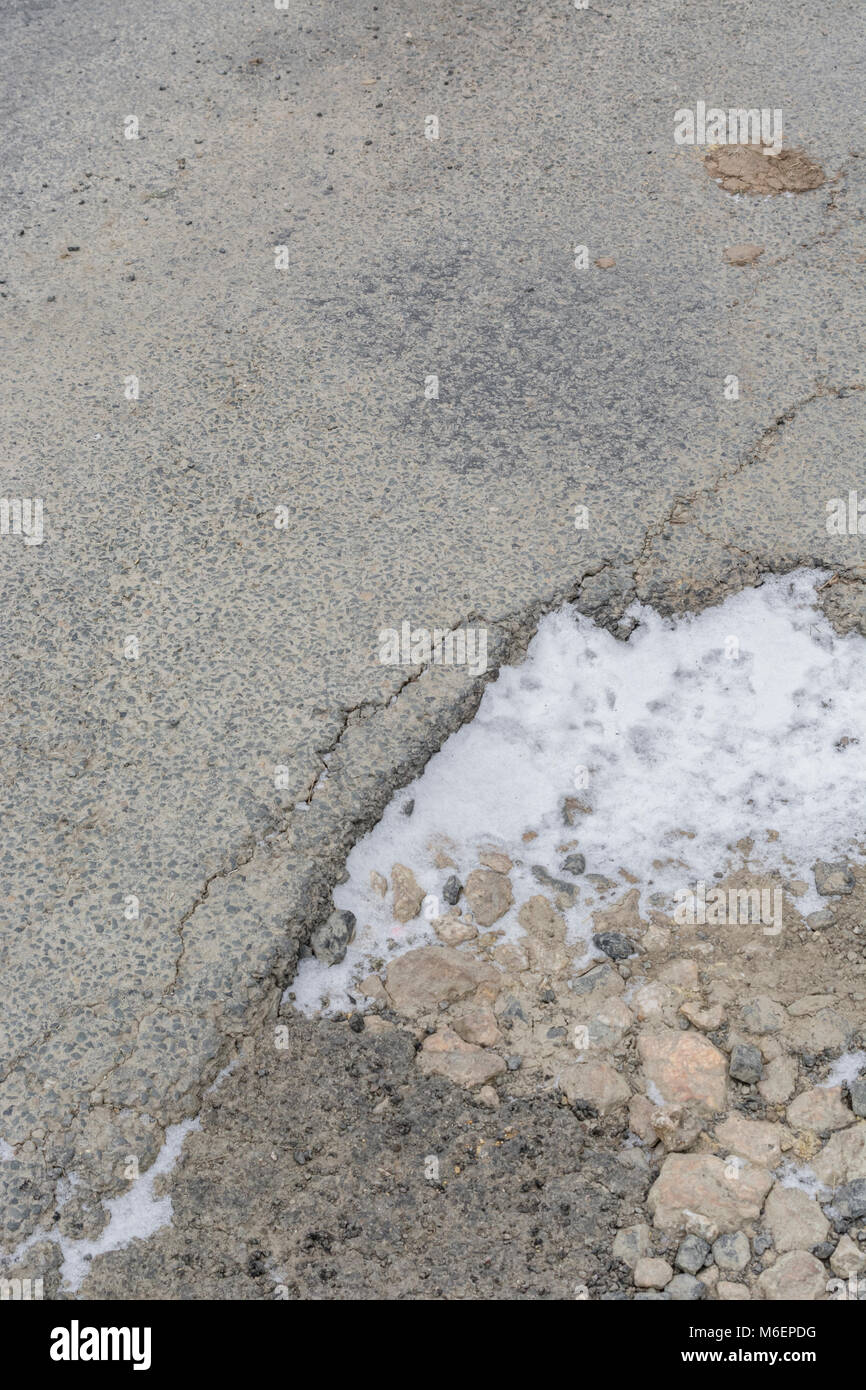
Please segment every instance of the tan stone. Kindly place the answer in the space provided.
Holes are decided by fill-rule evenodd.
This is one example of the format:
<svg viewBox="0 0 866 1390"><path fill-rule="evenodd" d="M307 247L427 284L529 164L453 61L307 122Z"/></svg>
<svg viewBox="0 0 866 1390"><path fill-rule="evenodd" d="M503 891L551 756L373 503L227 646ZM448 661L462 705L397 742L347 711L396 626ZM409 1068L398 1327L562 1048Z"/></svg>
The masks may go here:
<svg viewBox="0 0 866 1390"><path fill-rule="evenodd" d="M506 1064L496 1053L466 1042L448 1027L439 1030L425 1039L417 1059L422 1073L441 1075L458 1084L468 1087L483 1085L506 1071Z"/></svg>
<svg viewBox="0 0 866 1390"><path fill-rule="evenodd" d="M673 1276L673 1270L670 1264L665 1260L660 1258L642 1257L635 1264L633 1274L633 1282L637 1288L648 1289L646 1288L662 1289L668 1284Z"/></svg>
<svg viewBox="0 0 866 1390"><path fill-rule="evenodd" d="M701 1132L703 1125L701 1116L688 1106L658 1107L652 1116L652 1128L668 1152L685 1152L693 1146Z"/></svg>
<svg viewBox="0 0 866 1390"><path fill-rule="evenodd" d="M623 1076L617 1072L606 1062L591 1059L579 1064L563 1069L560 1075L560 1085L570 1103L580 1100L586 1101L597 1109L600 1114L604 1115L624 1104L630 1099L631 1091Z"/></svg>
<svg viewBox="0 0 866 1390"><path fill-rule="evenodd" d="M726 1060L723 1054L702 1035L691 1030L685 1032L668 1029L644 1030L638 1037L638 1047L647 1080L655 1085L665 1101L672 1104L699 1103L711 1111L723 1110L726 1099Z"/></svg>
<svg viewBox="0 0 866 1390"><path fill-rule="evenodd" d="M455 1032L466 1041L483 1046L493 1046L501 1041L502 1035L498 1027L495 1014L489 1006L469 1007L461 1010L452 1020L452 1026Z"/></svg>
<svg viewBox="0 0 866 1390"><path fill-rule="evenodd" d="M507 874L513 866L511 859L505 854L497 851L489 850L479 853L479 862L484 866L501 874Z"/></svg>
<svg viewBox="0 0 866 1390"><path fill-rule="evenodd" d="M800 1095L787 1107L787 1122L794 1128L814 1131L819 1133L830 1132L845 1128L854 1123L856 1117L842 1101L842 1088L838 1086L815 1088Z"/></svg>
<svg viewBox="0 0 866 1390"><path fill-rule="evenodd" d="M555 974L565 969L569 962L569 954L565 944L566 923L561 913L542 895L535 895L522 906L518 914L518 921L528 935L523 943L533 969L544 974Z"/></svg>
<svg viewBox="0 0 866 1390"><path fill-rule="evenodd" d="M631 1004L637 1018L642 1021L661 1017L666 1010L672 1010L676 1007L679 997L676 991L659 981L652 981L640 986L631 997Z"/></svg>
<svg viewBox="0 0 866 1390"><path fill-rule="evenodd" d="M496 948L493 953L494 959L503 966L506 971L513 974L519 974L528 969L529 963L527 955L522 946L518 943L505 942Z"/></svg>
<svg viewBox="0 0 866 1390"><path fill-rule="evenodd" d="M387 879L381 874L374 870L370 874L370 884L371 888L380 898L385 898L388 888Z"/></svg>
<svg viewBox="0 0 866 1390"><path fill-rule="evenodd" d="M827 1275L823 1264L806 1250L795 1250L781 1256L769 1269L764 1271L757 1282L757 1291L762 1298L771 1301L816 1301L826 1296Z"/></svg>
<svg viewBox="0 0 866 1390"><path fill-rule="evenodd" d="M782 1132L780 1126L769 1122L749 1120L738 1112L733 1112L715 1130L716 1138L728 1153L738 1155L758 1165L772 1169L777 1167L781 1161L781 1144Z"/></svg>
<svg viewBox="0 0 866 1390"><path fill-rule="evenodd" d="M469 905L475 921L483 927L489 927L505 915L513 903L513 896L510 882L506 875L487 869L478 869L470 873L464 886L464 896Z"/></svg>
<svg viewBox="0 0 866 1390"><path fill-rule="evenodd" d="M673 1153L667 1156L659 1176L648 1194L647 1205L657 1227L670 1231L684 1231L693 1213L723 1233L740 1230L744 1222L758 1218L766 1195L772 1185L772 1176L764 1169L745 1164L732 1168L714 1155Z"/></svg>
<svg viewBox="0 0 866 1390"><path fill-rule="evenodd" d="M794 1058L787 1056L781 1056L767 1063L762 1079L758 1084L759 1094L770 1104L782 1104L793 1095L797 1082L798 1066Z"/></svg>
<svg viewBox="0 0 866 1390"><path fill-rule="evenodd" d="M434 920L432 925L437 936L445 945L456 946L466 941L476 939L478 934L476 927L455 912Z"/></svg>
<svg viewBox="0 0 866 1390"><path fill-rule="evenodd" d="M824 1240L829 1229L829 1224L816 1200L800 1189L783 1187L777 1182L769 1195L765 1205L763 1223L773 1237L776 1250L780 1253L800 1249L809 1249Z"/></svg>
<svg viewBox="0 0 866 1390"><path fill-rule="evenodd" d="M685 992L696 992L699 987L699 977L697 963L684 957L671 961L660 970L659 977L663 982Z"/></svg>
<svg viewBox="0 0 866 1390"><path fill-rule="evenodd" d="M703 1031L713 1031L722 1025L725 1016L721 1006L715 1005L708 1008L703 1008L697 1004L687 1002L681 1006L679 1012L685 1017L697 1028Z"/></svg>
<svg viewBox="0 0 866 1390"><path fill-rule="evenodd" d="M622 1261L633 1269L640 1258L648 1256L651 1249L652 1234L650 1226L642 1222L634 1225L620 1229L617 1233L613 1243L612 1252L614 1258Z"/></svg>
<svg viewBox="0 0 866 1390"><path fill-rule="evenodd" d="M374 974L370 974L361 981L358 987L360 991L367 997L381 1003L388 1003L389 999L382 981L378 975Z"/></svg>
<svg viewBox="0 0 866 1390"><path fill-rule="evenodd" d="M404 924L418 915L424 896L423 889L419 886L411 869L401 864L393 864L391 872L393 903L392 911L395 919Z"/></svg>
<svg viewBox="0 0 866 1390"><path fill-rule="evenodd" d="M728 264L735 266L744 266L753 264L763 252L764 247L754 243L738 243L724 249L724 257Z"/></svg>
<svg viewBox="0 0 866 1390"><path fill-rule="evenodd" d="M718 1297L721 1301L748 1301L751 1297L750 1291L746 1285L720 1279L716 1289Z"/></svg>
<svg viewBox="0 0 866 1390"><path fill-rule="evenodd" d="M860 1275L866 1268L866 1251L862 1250L848 1235L843 1235L830 1259L830 1267L834 1274L847 1280L851 1275Z"/></svg>
<svg viewBox="0 0 866 1390"><path fill-rule="evenodd" d="M819 1181L828 1187L833 1188L861 1178L866 1178L866 1122L860 1122L848 1129L835 1133L812 1163L813 1170Z"/></svg>
<svg viewBox="0 0 866 1390"><path fill-rule="evenodd" d="M497 986L500 978L494 967L479 961L450 947L440 946L426 946L408 952L394 960L388 967L386 979L387 991L397 1012L412 1017L436 1010L440 1002L454 1002L467 996L483 983Z"/></svg>
<svg viewBox="0 0 866 1390"><path fill-rule="evenodd" d="M634 1094L629 1103L629 1127L640 1139L653 1144L657 1138L653 1125L653 1121L657 1108L646 1096Z"/></svg>

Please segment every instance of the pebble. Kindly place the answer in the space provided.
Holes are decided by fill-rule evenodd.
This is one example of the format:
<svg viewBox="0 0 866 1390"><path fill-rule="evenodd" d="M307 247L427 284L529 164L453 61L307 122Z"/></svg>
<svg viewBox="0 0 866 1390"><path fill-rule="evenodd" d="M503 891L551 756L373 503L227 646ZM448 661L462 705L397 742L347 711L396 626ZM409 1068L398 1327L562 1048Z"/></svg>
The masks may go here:
<svg viewBox="0 0 866 1390"><path fill-rule="evenodd" d="M561 866L561 871L565 872L578 876L584 873L586 865L585 856L580 853L572 853L566 857Z"/></svg>
<svg viewBox="0 0 866 1390"><path fill-rule="evenodd" d="M442 889L442 897L447 904L451 906L456 905L463 890L462 884L456 875L451 875L446 881Z"/></svg>
<svg viewBox="0 0 866 1390"><path fill-rule="evenodd" d="M634 954L637 950L633 942L622 933L614 931L597 933L592 939L595 946L611 959L616 960L622 960Z"/></svg>
<svg viewBox="0 0 866 1390"><path fill-rule="evenodd" d="M697 1275L698 1271L705 1265L711 1250L709 1243L698 1235L688 1235L680 1244L676 1252L675 1263L678 1269L692 1275Z"/></svg>
<svg viewBox="0 0 866 1390"><path fill-rule="evenodd" d="M855 880L845 860L835 862L817 861L813 868L813 872L818 893L822 896L839 895L847 895L853 891Z"/></svg>
<svg viewBox="0 0 866 1390"><path fill-rule="evenodd" d="M348 945L354 936L356 921L355 915L349 911L334 910L326 921L315 929L311 936L311 946L314 954L319 961L328 966L339 964L345 957Z"/></svg>
<svg viewBox="0 0 866 1390"><path fill-rule="evenodd" d="M752 1044L738 1043L733 1047L730 1058L729 1071L732 1078L745 1083L756 1083L760 1081L763 1075L763 1061L760 1051Z"/></svg>

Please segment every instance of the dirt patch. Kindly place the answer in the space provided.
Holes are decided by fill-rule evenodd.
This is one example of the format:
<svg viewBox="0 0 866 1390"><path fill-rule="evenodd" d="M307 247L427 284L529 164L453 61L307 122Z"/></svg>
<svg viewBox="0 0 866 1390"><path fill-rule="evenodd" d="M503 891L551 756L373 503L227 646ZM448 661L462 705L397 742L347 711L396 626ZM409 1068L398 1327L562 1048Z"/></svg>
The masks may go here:
<svg viewBox="0 0 866 1390"><path fill-rule="evenodd" d="M782 149L778 155L764 154L764 147L751 145L732 145L713 149L704 157L704 165L710 175L729 193L742 193L759 195L806 192L821 186L827 181L822 167L802 150Z"/></svg>

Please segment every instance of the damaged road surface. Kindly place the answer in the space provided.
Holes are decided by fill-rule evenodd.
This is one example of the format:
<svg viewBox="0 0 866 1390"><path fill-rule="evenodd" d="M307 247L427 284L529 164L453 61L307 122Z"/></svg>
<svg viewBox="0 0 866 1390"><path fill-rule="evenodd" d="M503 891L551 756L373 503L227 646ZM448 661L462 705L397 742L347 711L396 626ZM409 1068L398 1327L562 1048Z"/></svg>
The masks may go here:
<svg viewBox="0 0 866 1390"><path fill-rule="evenodd" d="M19 0L2 16L6 136L0 197L7 246L0 301L7 341L0 544L3 839L0 915L0 1235L5 1277L43 1280L46 1298L666 1298L679 1297L829 1298L828 1280L858 1278L865 1244L859 1056L864 1044L858 821L827 862L827 906L797 914L797 892L780 884L794 928L769 937L753 922L719 937L712 960L650 918L651 903L605 929L637 949L592 958L618 1000L593 1096L561 1084L548 1031L594 1025L577 1010L547 1019L579 974L578 931L557 939L564 871L544 864L533 888L550 931L524 972L496 958L497 903L452 902L414 866L394 916L392 862L380 864L391 925L510 977L468 1025L444 996L426 1013L400 1012L381 965L378 994L305 1011L291 995L346 885L348 855L452 735L471 720L502 666L522 662L540 622L567 603L623 643L636 599L666 617L700 613L772 575L818 569L816 641L865 639L862 333L866 168L856 82L865 44L848 0L812 6L752 5L742 35L717 6L502 6L472 15L450 4L246 5L158 0L144 14L89 0L72 9ZM674 113L697 105L784 109L782 162L765 178L755 149L678 142ZM681 1211L715 1192L730 1154L767 1171L741 1209L689 1231ZM697 1119L671 1079L693 1034L716 1085ZM734 1015L740 970L783 1015L771 1029ZM739 1117L770 1128L771 1167L745 1152ZM630 999L671 970L655 995L654 1045ZM503 1059L475 1086L466 1048ZM334 961L371 925L358 914L344 941L329 936ZM513 1063L544 1028L538 1067ZM467 841L467 872L504 873L484 863ZM509 889L516 924L530 894Z"/></svg>

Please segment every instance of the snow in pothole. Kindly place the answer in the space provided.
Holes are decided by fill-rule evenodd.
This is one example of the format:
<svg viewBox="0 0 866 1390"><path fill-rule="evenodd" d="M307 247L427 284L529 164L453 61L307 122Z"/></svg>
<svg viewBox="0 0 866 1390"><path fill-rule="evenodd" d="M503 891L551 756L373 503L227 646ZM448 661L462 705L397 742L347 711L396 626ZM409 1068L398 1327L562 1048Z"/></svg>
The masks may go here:
<svg viewBox="0 0 866 1390"><path fill-rule="evenodd" d="M745 865L753 874L774 869L810 884L797 906L806 913L824 905L812 885L811 864L844 853L862 859L866 811L866 739L863 734L866 644L858 634L837 637L817 605L816 588L827 576L818 571L800 571L746 590L699 614L669 620L638 603L627 614L637 625L623 642L568 606L544 618L522 664L503 669L486 691L475 719L450 737L419 778L396 795L377 826L355 846L346 864L350 878L334 892L335 905L355 913L358 928L343 964L327 968L311 957L303 961L287 995L303 1013L334 1012L354 1007L349 992L364 976L402 951L437 940L424 915L402 927L392 918L390 894L383 900L370 887L371 870L390 878L393 863L409 865L428 897L427 916L446 911L441 888L453 872L464 882L484 849L502 850L513 862L514 908L495 925L512 941L521 937L517 909L540 889L533 866L560 877L565 845L572 844L587 860L574 905L567 913L569 941L589 939L593 911L612 904L636 883L644 912L651 901L670 911L678 893ZM617 886L600 894L587 875L600 875ZM567 796L579 803L568 826L562 814ZM436 854L449 856L456 867L437 867ZM747 836L755 842L749 851L736 846Z"/></svg>

